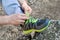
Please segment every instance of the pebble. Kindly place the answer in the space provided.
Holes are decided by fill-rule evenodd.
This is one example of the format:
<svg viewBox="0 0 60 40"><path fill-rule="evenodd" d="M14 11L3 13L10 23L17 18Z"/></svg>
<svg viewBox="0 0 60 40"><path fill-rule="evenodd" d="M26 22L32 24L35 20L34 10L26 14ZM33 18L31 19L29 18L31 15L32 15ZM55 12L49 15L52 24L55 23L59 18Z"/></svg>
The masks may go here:
<svg viewBox="0 0 60 40"><path fill-rule="evenodd" d="M19 29L16 28L12 29L12 32L18 32L18 30Z"/></svg>
<svg viewBox="0 0 60 40"><path fill-rule="evenodd" d="M60 21L58 21L59 26L60 25Z"/></svg>

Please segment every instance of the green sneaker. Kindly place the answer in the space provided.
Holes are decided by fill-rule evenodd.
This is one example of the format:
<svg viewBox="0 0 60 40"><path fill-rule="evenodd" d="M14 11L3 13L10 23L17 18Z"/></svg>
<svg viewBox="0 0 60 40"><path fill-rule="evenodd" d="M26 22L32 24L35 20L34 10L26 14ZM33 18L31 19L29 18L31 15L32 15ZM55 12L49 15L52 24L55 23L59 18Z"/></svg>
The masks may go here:
<svg viewBox="0 0 60 40"><path fill-rule="evenodd" d="M41 32L45 30L49 25L50 24L50 20L46 18L44 19L35 19L31 17L27 20L26 21L24 27L24 31L23 32L24 34L28 34L34 31L37 32Z"/></svg>

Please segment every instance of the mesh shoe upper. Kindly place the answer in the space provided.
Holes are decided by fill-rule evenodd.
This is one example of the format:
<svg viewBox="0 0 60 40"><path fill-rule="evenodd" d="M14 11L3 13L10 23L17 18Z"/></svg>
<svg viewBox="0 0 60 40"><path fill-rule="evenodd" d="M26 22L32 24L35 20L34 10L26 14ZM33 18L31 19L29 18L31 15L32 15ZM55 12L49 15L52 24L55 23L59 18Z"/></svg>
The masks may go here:
<svg viewBox="0 0 60 40"><path fill-rule="evenodd" d="M48 25L49 19L37 19L31 18L27 20L26 21L24 26L25 28L25 30L34 29L40 30L41 29Z"/></svg>

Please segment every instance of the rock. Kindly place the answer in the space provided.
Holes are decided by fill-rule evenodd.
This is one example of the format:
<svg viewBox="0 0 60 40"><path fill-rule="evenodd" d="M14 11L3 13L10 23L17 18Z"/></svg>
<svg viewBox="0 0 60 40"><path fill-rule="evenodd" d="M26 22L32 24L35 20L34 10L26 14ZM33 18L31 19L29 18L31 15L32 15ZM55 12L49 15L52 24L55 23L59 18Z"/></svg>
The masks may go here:
<svg viewBox="0 0 60 40"><path fill-rule="evenodd" d="M17 28L13 28L15 29L11 29L13 30L11 31L15 33L19 31L18 30Z"/></svg>

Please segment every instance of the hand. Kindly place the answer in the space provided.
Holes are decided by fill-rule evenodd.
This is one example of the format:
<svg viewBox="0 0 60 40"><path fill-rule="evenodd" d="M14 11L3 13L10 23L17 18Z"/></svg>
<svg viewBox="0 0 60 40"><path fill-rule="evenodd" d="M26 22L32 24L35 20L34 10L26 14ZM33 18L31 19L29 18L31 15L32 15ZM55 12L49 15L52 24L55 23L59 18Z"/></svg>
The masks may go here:
<svg viewBox="0 0 60 40"><path fill-rule="evenodd" d="M29 18L24 14L12 14L14 15L10 15L9 18L9 23L14 25L23 24L24 24L25 20Z"/></svg>
<svg viewBox="0 0 60 40"><path fill-rule="evenodd" d="M25 13L28 12L31 14L32 10L30 6L25 3L26 4L22 4L22 8L24 9Z"/></svg>

